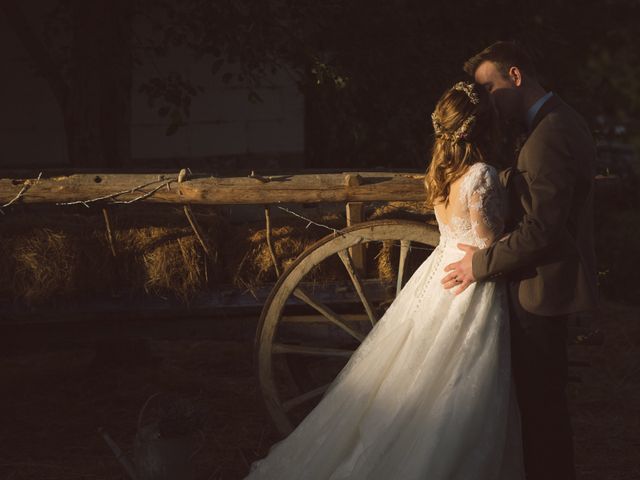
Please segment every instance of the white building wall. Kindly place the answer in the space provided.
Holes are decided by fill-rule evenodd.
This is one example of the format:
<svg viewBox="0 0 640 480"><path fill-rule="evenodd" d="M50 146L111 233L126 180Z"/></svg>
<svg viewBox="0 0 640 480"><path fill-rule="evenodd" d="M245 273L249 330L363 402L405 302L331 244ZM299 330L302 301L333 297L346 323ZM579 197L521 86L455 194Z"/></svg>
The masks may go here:
<svg viewBox="0 0 640 480"><path fill-rule="evenodd" d="M134 159L185 157L205 158L220 155L236 155L270 153L302 153L304 149L304 100L291 76L283 70L263 80L261 87L256 90L262 101L254 104L248 100L248 88L234 83L224 84L221 80L221 75L214 76L209 73L210 62L197 62L186 52L178 60L175 55L169 60L162 61L158 67L161 71L175 70L194 84L201 85L205 90L193 98L188 123L171 136L164 136L169 119L157 116L158 104L153 109L149 108L146 97L134 93L132 127L132 155ZM151 74L150 67L136 69L134 77L134 89ZM233 66L225 66L221 72L234 71Z"/></svg>

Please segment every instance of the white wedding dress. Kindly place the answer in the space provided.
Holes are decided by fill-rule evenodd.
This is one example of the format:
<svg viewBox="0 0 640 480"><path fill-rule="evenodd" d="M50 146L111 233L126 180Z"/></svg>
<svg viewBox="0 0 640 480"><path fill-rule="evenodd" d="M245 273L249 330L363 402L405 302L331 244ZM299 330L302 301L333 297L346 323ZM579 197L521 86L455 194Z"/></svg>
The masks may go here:
<svg viewBox="0 0 640 480"><path fill-rule="evenodd" d="M486 163L476 163L469 168L450 195L448 222L436 212L441 238L434 251L417 269L388 309L331 384L318 404L290 435L272 446L267 456L253 463L246 479L293 480L524 480L522 461L519 415L511 380L508 311L505 285L498 282L473 283L458 296L443 288L444 266L461 259L465 253L456 247L459 242L484 248L502 233L506 196L495 169Z"/></svg>

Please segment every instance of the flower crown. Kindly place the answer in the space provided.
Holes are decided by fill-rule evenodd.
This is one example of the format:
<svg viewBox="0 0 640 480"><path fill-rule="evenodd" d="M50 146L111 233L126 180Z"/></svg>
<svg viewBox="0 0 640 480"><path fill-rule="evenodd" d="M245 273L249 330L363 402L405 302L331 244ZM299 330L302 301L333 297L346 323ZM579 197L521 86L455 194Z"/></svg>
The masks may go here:
<svg viewBox="0 0 640 480"><path fill-rule="evenodd" d="M436 137L455 142L467 139L472 130L476 120L476 116L472 114L468 116L454 132L450 132L445 129L435 111L434 111L431 116ZM480 99L478 95L474 90L473 84L462 82L457 82L452 88L453 90L457 90L465 92L469 98L470 102L475 105L480 104Z"/></svg>
<svg viewBox="0 0 640 480"><path fill-rule="evenodd" d="M478 95L474 90L474 85L470 83L466 83L461 81L455 84L452 88L454 90L462 91L466 93L470 100L472 104L476 105L480 103L480 99Z"/></svg>

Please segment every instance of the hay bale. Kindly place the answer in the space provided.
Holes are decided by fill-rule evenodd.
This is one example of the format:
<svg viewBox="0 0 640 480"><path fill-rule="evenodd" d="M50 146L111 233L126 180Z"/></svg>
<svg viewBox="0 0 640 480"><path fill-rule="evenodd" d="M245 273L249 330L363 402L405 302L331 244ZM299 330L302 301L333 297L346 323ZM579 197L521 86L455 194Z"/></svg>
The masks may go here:
<svg viewBox="0 0 640 480"><path fill-rule="evenodd" d="M95 251L87 253L86 245L92 241L92 228L89 220L80 216L74 224L75 232L69 230L68 220L58 222L53 218L37 215L31 217L12 217L3 221L0 242L2 249L0 284L0 298L17 303L33 305L49 302L55 300L66 301L72 297L80 290L85 290L92 287L92 279L97 277L101 279L101 290L112 281L111 275L101 267L105 264L106 252Z"/></svg>
<svg viewBox="0 0 640 480"><path fill-rule="evenodd" d="M393 242L389 241L382 242L382 244L377 253L374 257L375 261L375 266L378 278L383 281L388 282L393 282L397 278L399 254L397 253L398 249L393 247Z"/></svg>
<svg viewBox="0 0 640 480"><path fill-rule="evenodd" d="M393 218L423 222L430 222L434 220L434 216L433 209L428 207L425 202L388 202L386 203L372 203L365 211L366 218L369 220L378 220L382 219Z"/></svg>
<svg viewBox="0 0 640 480"><path fill-rule="evenodd" d="M245 253L237 266L233 278L234 285L244 288L252 288L265 283L277 282L277 277L266 239L266 229L262 228L258 229L253 228L249 233ZM313 225L307 228L301 224L295 225L281 225L272 227L272 243L281 274L305 250L318 240L330 233L329 231ZM344 268L337 257L328 260L311 271L304 280L310 281L331 281L344 276ZM321 217L318 222L337 229L343 228L345 220L344 215L328 214Z"/></svg>
<svg viewBox="0 0 640 480"><path fill-rule="evenodd" d="M81 267L80 257L74 241L62 231L46 228L34 231L31 235L20 238L19 242L14 242L14 275L11 287L13 295L31 304L57 296L66 297L76 289L75 280Z"/></svg>
<svg viewBox="0 0 640 480"><path fill-rule="evenodd" d="M119 215L115 228L114 242L118 253L115 262L119 271L119 276L126 285L128 292L139 292L143 290L145 294L175 297L187 304L198 293L223 277L219 264L221 238L227 233L227 222L216 212L194 211L212 257L207 256L189 224L181 208L171 208L164 211L161 216Z"/></svg>
<svg viewBox="0 0 640 480"><path fill-rule="evenodd" d="M197 291L206 288L206 279L207 261L205 253L190 229L182 228L149 227L136 230L121 231L116 237L117 245L127 245L126 250L129 261L118 262L122 272L126 267L126 271L122 276L129 280L129 290L143 289L145 293L160 296L175 296L187 304Z"/></svg>
<svg viewBox="0 0 640 480"><path fill-rule="evenodd" d="M134 205L123 208L109 207L114 256L102 213L98 210L37 210L25 215L6 215L0 219L0 300L29 305L97 298L124 297L135 298L148 295L173 297L187 304L197 294L223 283L232 283L243 289L277 281L268 246L263 222L234 225L217 209L192 207L211 253L208 258L193 232L181 207L152 208ZM314 225L309 226L291 217L277 219L272 229L273 244L281 273L309 246L330 232ZM392 280L397 274L397 247L377 244L366 247L370 274L375 272L382 280ZM430 217L422 202L395 202L369 208L369 219L402 218L427 221ZM346 271L336 255L314 269L305 280L321 282L343 279ZM336 229L345 228L344 213L326 213L315 220Z"/></svg>
<svg viewBox="0 0 640 480"><path fill-rule="evenodd" d="M187 303L196 293L221 276L216 267L219 238L224 235L224 220L214 212L197 217L206 235L213 258L207 258L181 210L176 208L152 212L133 209L112 211L110 215L116 257L113 257L101 212L83 215L56 212L48 215L11 216L3 219L0 237L1 253L0 298L28 305L42 304L58 300L111 296L135 296L141 293L173 296Z"/></svg>
<svg viewBox="0 0 640 480"><path fill-rule="evenodd" d="M371 205L366 212L367 220L378 220L391 218L416 221L434 224L435 220L433 210L427 206L425 202L390 202L379 205ZM395 282L398 274L399 250L398 242L385 241L376 251L373 257L375 261L374 267L378 277L382 280L388 282ZM416 268L416 264L424 260L426 254L421 255L414 255L410 257L410 264L406 266L412 271Z"/></svg>

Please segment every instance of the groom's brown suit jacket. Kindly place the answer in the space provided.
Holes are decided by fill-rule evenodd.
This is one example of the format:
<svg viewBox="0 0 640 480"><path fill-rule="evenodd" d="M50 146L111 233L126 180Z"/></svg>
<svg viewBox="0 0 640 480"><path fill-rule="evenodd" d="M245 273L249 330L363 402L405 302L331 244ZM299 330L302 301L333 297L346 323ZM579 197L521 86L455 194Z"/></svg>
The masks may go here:
<svg viewBox="0 0 640 480"><path fill-rule="evenodd" d="M596 150L591 134L584 120L556 95L552 95L544 104L534 118L530 134L519 153L516 164L501 173L501 179L507 188L510 212L507 221L511 233L506 241L500 241L474 253L472 264L474 277L479 281L503 277L518 282L518 300L524 309L537 315L552 316L594 309L597 305L596 263L594 249L593 220L594 183Z"/></svg>

